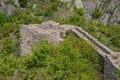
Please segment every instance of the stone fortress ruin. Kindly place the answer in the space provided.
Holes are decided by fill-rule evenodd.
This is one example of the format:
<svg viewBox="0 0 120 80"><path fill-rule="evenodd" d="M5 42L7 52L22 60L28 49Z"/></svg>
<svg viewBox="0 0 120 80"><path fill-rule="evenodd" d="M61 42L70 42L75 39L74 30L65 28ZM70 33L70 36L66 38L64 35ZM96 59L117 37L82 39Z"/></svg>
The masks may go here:
<svg viewBox="0 0 120 80"><path fill-rule="evenodd" d="M30 53L31 53L31 45L34 44L38 44L40 40L48 40L49 43L54 43L55 45L60 43L63 39L61 38L65 37L65 34L66 30L70 29L71 27L68 26L70 25L58 25L60 24L53 21L47 21L49 22L45 22L39 25L39 24L22 25L21 24L20 31L20 35L21 33L20 37L21 35L20 40L21 41L20 44L21 42L20 46L21 50L20 48L20 55L24 55Z"/></svg>
<svg viewBox="0 0 120 80"><path fill-rule="evenodd" d="M65 33L67 30L71 30L71 32L72 32L80 38L84 39L85 40L89 43L91 47L95 49L98 53L100 57L100 60L102 64L104 76L104 80L118 80L118 76L117 73L120 68L120 52L114 52L104 45L98 41L89 34L79 27L70 25L58 25L60 24L53 21L48 21L46 22L45 22L41 24L35 24L25 25L21 25L20 30L20 55L22 56L27 54L31 54L32 53L31 49L31 45L36 44L37 44L41 41L39 40L48 40L49 43L52 43L56 45L60 43L62 40L63 42L63 37L65 37Z"/></svg>

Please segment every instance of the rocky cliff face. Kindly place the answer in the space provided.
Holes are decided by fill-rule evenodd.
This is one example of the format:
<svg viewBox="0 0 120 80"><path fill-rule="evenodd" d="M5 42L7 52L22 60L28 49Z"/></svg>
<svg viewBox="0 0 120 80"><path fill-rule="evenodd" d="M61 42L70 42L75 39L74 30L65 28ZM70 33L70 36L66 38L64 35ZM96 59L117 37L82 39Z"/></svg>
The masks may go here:
<svg viewBox="0 0 120 80"><path fill-rule="evenodd" d="M101 11L102 15L98 20L106 25L120 25L120 0L82 0L83 7L89 15L92 15L93 11L97 9L97 10Z"/></svg>
<svg viewBox="0 0 120 80"><path fill-rule="evenodd" d="M2 12L9 16L10 15L12 14L13 10L15 10L15 8L19 6L19 5L18 1L20 0L0 0L0 12Z"/></svg>
<svg viewBox="0 0 120 80"><path fill-rule="evenodd" d="M74 2L76 7L79 8L81 7L85 9L86 13L88 13L92 19L92 15L95 10L99 10L102 14L102 16L97 20L105 24L106 25L120 25L120 0L74 0L76 2ZM68 2L73 1L71 0L66 0L66 2Z"/></svg>
<svg viewBox="0 0 120 80"><path fill-rule="evenodd" d="M107 0L105 1L101 1L99 5L100 12L101 10L103 14L102 16L99 20L105 24L114 25L120 25L120 0Z"/></svg>
<svg viewBox="0 0 120 80"><path fill-rule="evenodd" d="M60 1L69 3L73 3L75 4L71 7L76 6L78 8L82 7L83 8L84 8L86 12L90 15L91 18L94 11L95 9L96 11L96 9L101 11L102 12L102 16L97 20L107 25L120 25L120 0L60 0ZM13 10L15 10L15 8L19 7L19 3L17 2L20 0L0 0L0 12L2 12L8 15L8 16L11 15ZM47 0L45 1L49 1L51 0Z"/></svg>

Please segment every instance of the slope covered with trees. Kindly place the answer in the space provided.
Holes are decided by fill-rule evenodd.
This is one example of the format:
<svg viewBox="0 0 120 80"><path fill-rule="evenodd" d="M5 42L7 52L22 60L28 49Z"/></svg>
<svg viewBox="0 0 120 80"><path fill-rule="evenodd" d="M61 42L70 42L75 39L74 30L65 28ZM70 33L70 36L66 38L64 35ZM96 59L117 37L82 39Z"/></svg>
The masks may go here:
<svg viewBox="0 0 120 80"><path fill-rule="evenodd" d="M97 53L84 41L74 36L69 36L65 38L64 42L57 46L53 46L52 44L48 44L47 41L43 41L35 47L32 48L33 52L34 53L30 56L23 57L19 57L12 55L8 55L1 53L0 56L0 78L2 80L10 79L21 80L60 80L62 79L67 80L100 80L100 69L98 57Z"/></svg>
<svg viewBox="0 0 120 80"><path fill-rule="evenodd" d="M2 13L0 13L0 78L1 80L14 79L19 80L17 79L25 80L29 79L33 80L40 79L47 80L52 79L59 80L63 79L68 80L79 80L77 79L84 80L98 80L100 79L99 75L100 76L99 72L100 68L97 54L86 42L82 40L72 36L65 39L64 42L57 46L52 46L54 45L49 44L45 41L38 45L36 49L33 49L33 55L31 56L21 57L17 54L19 54L19 45L20 29L20 25L23 24L39 24L45 21L49 20L53 20L58 22L61 24L70 24L80 26L86 31L88 32L99 40L103 43L108 46L112 49L116 51L120 51L120 26L116 26L110 27L112 26L106 26L98 22L88 19L86 19L86 14L82 8L78 9L75 6L73 11L71 11L67 3L60 2L59 0L51 0L50 2L46 2L45 0L30 0L26 3L19 2L21 3L21 7L26 7L24 8L20 8L16 9L13 13L13 15L9 16L9 17ZM94 12L94 16L95 18L100 16L102 12L96 13L98 12ZM24 0L19 0L22 1ZM73 4L72 2L71 5Z"/></svg>

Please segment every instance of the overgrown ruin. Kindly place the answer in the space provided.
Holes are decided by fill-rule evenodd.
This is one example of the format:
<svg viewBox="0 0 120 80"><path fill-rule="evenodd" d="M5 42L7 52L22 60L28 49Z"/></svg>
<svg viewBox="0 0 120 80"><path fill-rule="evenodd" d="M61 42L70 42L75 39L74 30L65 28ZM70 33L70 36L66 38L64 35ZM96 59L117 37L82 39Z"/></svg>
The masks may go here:
<svg viewBox="0 0 120 80"><path fill-rule="evenodd" d="M64 39L62 38L66 36L65 35L66 30L70 30L74 33L79 37L87 41L90 45L92 47L99 53L101 62L102 62L104 76L104 80L118 80L117 71L119 70L120 62L120 52L114 52L104 45L98 41L89 34L79 27L67 25L58 25L60 24L53 21L47 21L49 22L45 22L40 25L38 24L22 25L21 24L20 32L21 30L20 35L21 33L20 41L21 39L20 44L20 48L21 50L20 55L23 55L21 56L28 54L28 53L32 53L31 50L31 45L33 44L37 44L41 41L40 40L46 39L44 40L48 40L49 43L58 44Z"/></svg>
<svg viewBox="0 0 120 80"><path fill-rule="evenodd" d="M33 44L37 44L41 41L39 40L48 40L49 43L54 43L55 45L60 43L61 42L63 37L65 37L65 31L71 28L71 27L68 26L70 25L58 25L60 24L53 21L47 21L49 22L45 22L40 25L38 24L22 25L21 24L20 31L21 36L20 39L21 40L20 44L21 42L20 46L21 50L20 51L20 55L24 55L29 53L33 53L31 51L31 45Z"/></svg>

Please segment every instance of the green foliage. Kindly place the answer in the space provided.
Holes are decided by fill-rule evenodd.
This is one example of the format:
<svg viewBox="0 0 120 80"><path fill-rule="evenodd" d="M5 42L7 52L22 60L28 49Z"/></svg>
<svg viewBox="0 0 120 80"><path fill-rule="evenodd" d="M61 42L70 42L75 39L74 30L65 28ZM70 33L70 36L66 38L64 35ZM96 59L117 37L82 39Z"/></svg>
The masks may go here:
<svg viewBox="0 0 120 80"><path fill-rule="evenodd" d="M20 6L24 8L25 7L27 7L27 0L19 0L19 2Z"/></svg>
<svg viewBox="0 0 120 80"><path fill-rule="evenodd" d="M54 12L58 11L59 7L65 7L56 0L52 0L48 3L43 0L39 0L43 2L35 8L30 7L25 10L15 10L13 15L8 17L8 18L2 13L0 13L0 25L1 23L0 30L0 80L8 80L14 78L12 79L19 80L37 80L41 79L46 80L62 80L60 79L69 80L79 80L77 79L84 80L99 80L98 76L99 70L98 57L96 52L84 41L75 37L71 36L69 31L65 33L69 36L60 45L56 46L51 45L44 41L40 44L33 48L33 53L31 56L25 57L22 58L10 55L11 54L18 54L19 52L19 43L20 31L19 25L22 24L39 24L43 21L45 21L51 19ZM118 27L107 27L96 22L92 20L91 21L87 20L85 20L84 14L85 14L84 10L81 8L78 9L74 8L75 13L71 16L71 13L58 20L60 23L65 24L65 23L70 24L81 26L83 29L87 31L95 37L95 36L100 37L101 40L106 40L102 42L105 42L110 45L113 45L119 48L120 46L120 34L119 36L120 28ZM93 12L93 18L97 19L98 18L102 15L101 12L97 10ZM27 7L27 0L19 0L21 7ZM105 39L100 36L97 34L104 35L102 36L106 38ZM35 12L35 16L33 13L31 12Z"/></svg>
<svg viewBox="0 0 120 80"><path fill-rule="evenodd" d="M10 38L5 38L7 39L4 39L3 43L2 41L3 45L3 50L2 48L1 53L6 54L8 54L15 50L15 47L14 49L13 44ZM8 43L9 43L9 44L8 45Z"/></svg>
<svg viewBox="0 0 120 80"><path fill-rule="evenodd" d="M7 17L4 15L6 14L0 13L0 25L4 24L7 20Z"/></svg>
<svg viewBox="0 0 120 80"><path fill-rule="evenodd" d="M33 49L33 55L26 59L25 64L28 69L28 70L32 68L32 69L35 68L40 69L40 73L42 68L42 74L40 75L43 75L44 79L60 80L63 79L67 80L69 79L73 80L74 79L94 80L98 80L99 79L96 75L96 71L99 70L97 57L97 53L90 47L89 46L86 42L75 37L67 37L63 43L62 43L58 46L54 46L49 44L45 41L42 42L37 46L38 47ZM84 46L81 45L85 44L84 45ZM96 67L96 69L93 68ZM92 57L91 55L92 53Z"/></svg>
<svg viewBox="0 0 120 80"><path fill-rule="evenodd" d="M79 16L83 16L85 13L83 8L74 8L74 10Z"/></svg>
<svg viewBox="0 0 120 80"><path fill-rule="evenodd" d="M120 80L120 70L119 69L117 75L118 73L118 77L119 79L117 80Z"/></svg>
<svg viewBox="0 0 120 80"><path fill-rule="evenodd" d="M97 10L95 10L92 15L94 19L98 19L101 15L102 17L102 15L101 11Z"/></svg>
<svg viewBox="0 0 120 80"><path fill-rule="evenodd" d="M79 14L75 14L71 16L70 15L69 22L71 24L78 25L79 26L83 26L85 23L85 18L82 16L77 15Z"/></svg>
<svg viewBox="0 0 120 80"><path fill-rule="evenodd" d="M34 55L32 56L28 59L26 59L26 63L25 63L28 68L40 67L44 67L45 65L45 61L47 57L47 55L49 55L51 53L52 47L49 45L48 44L46 41L43 41L40 45L39 47L38 45L38 48L34 50L33 51Z"/></svg>
<svg viewBox="0 0 120 80"><path fill-rule="evenodd" d="M69 80L76 80L80 79L87 80L99 80L99 78L97 75L99 68L97 54L86 42L71 35L65 38L64 42L57 46L53 46L52 44L48 44L48 42L47 41L43 41L39 44L35 46L33 46L32 51L33 49L33 54L29 56L23 57L18 57L8 54L6 55L4 51L0 52L0 79L14 79L18 80L19 79L24 80L28 79L32 80L41 79L46 80L50 79L55 80L62 80L60 79ZM7 53L11 53L12 49L13 51L12 42L9 42L10 43L12 44L7 44L10 40L6 40L4 43L6 46L4 48Z"/></svg>
<svg viewBox="0 0 120 80"><path fill-rule="evenodd" d="M7 22L9 23L4 23L3 26L1 26L0 32L1 36L0 34L0 39L5 37L9 37L10 36L9 32L10 33L14 31L12 23L11 23Z"/></svg>
<svg viewBox="0 0 120 80"><path fill-rule="evenodd" d="M53 14L53 11L51 7L47 7L44 13L44 16L49 17Z"/></svg>
<svg viewBox="0 0 120 80"><path fill-rule="evenodd" d="M119 48L120 46L120 27L118 26L114 27L111 27L106 30L106 35L111 38L111 43L115 46Z"/></svg>
<svg viewBox="0 0 120 80"><path fill-rule="evenodd" d="M80 21L80 16L75 14L76 15L74 15L70 17L70 21L76 24L76 23Z"/></svg>
<svg viewBox="0 0 120 80"><path fill-rule="evenodd" d="M58 2L54 2L50 3L51 5L51 7L53 11L57 11L58 4L56 3Z"/></svg>

